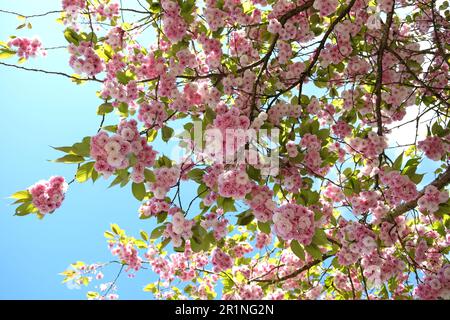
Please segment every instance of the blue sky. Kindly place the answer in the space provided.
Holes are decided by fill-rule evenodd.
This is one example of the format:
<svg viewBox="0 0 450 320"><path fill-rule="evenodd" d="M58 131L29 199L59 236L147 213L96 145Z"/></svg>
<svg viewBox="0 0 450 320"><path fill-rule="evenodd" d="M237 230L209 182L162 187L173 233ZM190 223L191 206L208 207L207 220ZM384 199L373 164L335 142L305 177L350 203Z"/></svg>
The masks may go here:
<svg viewBox="0 0 450 320"><path fill-rule="evenodd" d="M107 189L109 183L99 179L97 183L72 184L62 207L53 214L40 221L35 216L13 217L14 210L7 197L15 191L24 189L40 179L46 179L53 175L64 175L69 181L75 172L75 165L59 164L46 161L59 157L60 153L49 147L70 145L85 136L95 134L100 120L96 113L96 108L101 102L95 94L99 84L74 85L67 79L61 77L16 70L0 66L0 94L1 98L0 141L2 148L0 182L0 299L84 299L86 290L70 290L61 283L62 277L57 274L77 260L88 262L110 261L112 257L107 248L103 233L111 223L117 223L131 235L138 235L141 229L151 231L154 224L153 220L139 220L137 212L139 204L132 196L129 187ZM55 22L57 15L32 19L33 30L14 30L21 23L16 17L0 13L0 40L7 40L10 35L25 36L39 35L46 48L66 44L62 33L63 27ZM150 294L142 291L142 287L154 279L151 271L142 270L136 278L132 279L122 276L118 283L120 296L124 299L151 298ZM33 1L29 0L18 0L12 1L0 0L0 9L30 14L59 9L60 0ZM63 49L48 51L48 57L29 60L24 66L72 73L67 63L69 54ZM118 265L112 265L105 274L105 279L114 277ZM11 58L3 62L15 63L17 59Z"/></svg>

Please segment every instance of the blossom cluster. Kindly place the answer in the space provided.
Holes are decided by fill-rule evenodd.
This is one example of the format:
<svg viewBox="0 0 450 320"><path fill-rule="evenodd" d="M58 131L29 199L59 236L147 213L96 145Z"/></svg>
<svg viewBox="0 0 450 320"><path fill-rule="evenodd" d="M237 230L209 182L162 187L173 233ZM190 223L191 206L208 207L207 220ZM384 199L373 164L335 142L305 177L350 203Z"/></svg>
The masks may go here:
<svg viewBox="0 0 450 320"><path fill-rule="evenodd" d="M303 206L289 203L283 205L276 209L273 216L274 228L275 233L284 240L296 240L300 243L306 245L310 244L315 231L314 212Z"/></svg>
<svg viewBox="0 0 450 320"><path fill-rule="evenodd" d="M67 11L71 10L72 8L83 9L86 7L86 0L62 0L62 8Z"/></svg>
<svg viewBox="0 0 450 320"><path fill-rule="evenodd" d="M424 151L426 156L432 160L437 161L439 161L446 153L450 151L450 144L447 143L443 141L440 137L434 136L428 136L425 140L421 141L418 142L418 148L423 151Z"/></svg>
<svg viewBox="0 0 450 320"><path fill-rule="evenodd" d="M119 12L119 4L117 3L112 3L106 4L100 3L96 8L95 10L96 12L99 16L111 19L118 16Z"/></svg>
<svg viewBox="0 0 450 320"><path fill-rule="evenodd" d="M369 159L374 159L380 155L384 150L388 146L385 137L379 135L372 131L368 133L367 138L363 138L355 137L350 140L350 147L348 151L352 153L361 153L365 157Z"/></svg>
<svg viewBox="0 0 450 320"><path fill-rule="evenodd" d="M240 110L237 108L232 108L222 113L218 114L214 120L213 124L214 128L220 131L220 137L213 130L211 139L218 139L217 143L210 149L212 153L218 153L219 158L222 153L226 156L234 155L239 149L243 147L248 140L246 135L242 135L243 131L249 128L250 124L250 121L248 117L240 114Z"/></svg>
<svg viewBox="0 0 450 320"><path fill-rule="evenodd" d="M181 211L178 208L174 207L170 209L168 213L172 215L172 222L167 224L163 234L164 237L170 238L172 242L174 247L178 247L182 245L182 241L191 238L193 233L191 228L195 225L195 221L186 219Z"/></svg>
<svg viewBox="0 0 450 320"><path fill-rule="evenodd" d="M361 264L363 267L363 274L367 281L370 286L376 287L380 287L382 283L390 279L390 278L397 277L398 281L404 277L403 272L405 268L406 264L401 260L397 258L394 254L394 250L388 249L383 251L379 254L376 250L372 251L371 253L364 256L361 260Z"/></svg>
<svg viewBox="0 0 450 320"><path fill-rule="evenodd" d="M111 253L116 256L127 265L126 271L133 270L138 272L142 265L142 261L143 261L134 245L131 243L125 243L119 242L114 245L111 241L110 246Z"/></svg>
<svg viewBox="0 0 450 320"><path fill-rule="evenodd" d="M171 41L175 43L179 41L183 38L187 31L187 27L186 23L180 15L180 8L178 2L170 0L161 0L161 5L164 10L165 14L163 16L163 29L165 34Z"/></svg>
<svg viewBox="0 0 450 320"><path fill-rule="evenodd" d="M31 39L27 38L21 38L17 37L8 42L8 47L17 47L17 55L21 58L28 59L31 57L35 57L39 55L45 56L46 52L42 45L40 39L36 37Z"/></svg>
<svg viewBox="0 0 450 320"><path fill-rule="evenodd" d="M425 188L423 196L418 199L418 207L421 212L433 213L439 210L439 205L448 201L449 197L449 192L445 190L440 191L434 185L430 185Z"/></svg>
<svg viewBox="0 0 450 320"><path fill-rule="evenodd" d="M371 253L377 246L375 234L365 226L357 222L340 220L340 228L338 232L337 237L342 245L341 249L337 254L339 264L346 266L355 263L360 258Z"/></svg>
<svg viewBox="0 0 450 320"><path fill-rule="evenodd" d="M46 214L51 213L55 210L60 207L65 197L65 194L68 188L68 184L66 183L64 178L60 176L53 176L47 181L43 180L38 182L29 188L28 190L32 197L32 202L34 206L38 209L41 214Z"/></svg>
<svg viewBox="0 0 450 320"><path fill-rule="evenodd" d="M167 194L171 188L175 186L180 176L180 169L176 166L171 167L161 167L154 170L155 178L154 182L149 183L149 189L153 192L156 199L164 199Z"/></svg>
<svg viewBox="0 0 450 320"><path fill-rule="evenodd" d="M164 200L155 197L143 203L139 209L140 216L143 217L157 216L159 213L164 212L168 212L169 208L170 208L170 204Z"/></svg>
<svg viewBox="0 0 450 320"><path fill-rule="evenodd" d="M331 14L331 13L335 11L339 3L338 0L323 0L319 1L315 1L313 5L314 8L318 10L322 16L327 16Z"/></svg>
<svg viewBox="0 0 450 320"><path fill-rule="evenodd" d="M390 204L394 205L398 205L403 201L407 202L412 200L416 198L418 194L416 186L406 175L402 175L399 171L394 170L387 172L385 170L381 170L379 174L380 180L382 183L389 187L388 189L384 191L384 194Z"/></svg>
<svg viewBox="0 0 450 320"><path fill-rule="evenodd" d="M102 59L98 56L94 50L91 42L83 41L77 46L74 44L69 44L68 50L71 55L70 57L69 64L77 73L82 74L86 74L90 76L94 76L104 70L104 63Z"/></svg>
<svg viewBox="0 0 450 320"><path fill-rule="evenodd" d="M299 105L291 104L284 102L279 101L268 111L268 119L271 123L275 124L279 124L281 119L285 117L291 117L295 118L299 116L301 112L301 109Z"/></svg>
<svg viewBox="0 0 450 320"><path fill-rule="evenodd" d="M126 169L132 165L133 171L130 178L136 183L140 183L144 181L144 171L146 167L150 167L154 164L157 152L153 150L152 146L148 145L145 137L140 137L137 127L137 122L133 120L128 121L124 120L119 123L116 135L110 136L105 131L101 131L96 135L91 138L90 155L96 162L94 167L96 171L108 178L117 169ZM130 162L132 155L135 163Z"/></svg>
<svg viewBox="0 0 450 320"><path fill-rule="evenodd" d="M231 268L233 265L233 260L230 255L229 255L223 251L219 248L214 248L211 254L211 261L213 265L214 272L217 272L224 271Z"/></svg>
<svg viewBox="0 0 450 320"><path fill-rule="evenodd" d="M231 170L225 171L219 175L218 180L218 192L221 196L225 197L229 197L235 199L243 199L251 190L252 184L245 170L238 169Z"/></svg>
<svg viewBox="0 0 450 320"><path fill-rule="evenodd" d="M276 203L273 199L274 192L267 186L253 185L250 193L250 197L247 197L245 201L251 208L257 220L262 222L266 222L272 219L273 213L276 207Z"/></svg>
<svg viewBox="0 0 450 320"><path fill-rule="evenodd" d="M431 300L435 300L439 298L447 300L450 299L450 264L445 264L439 271L437 274L428 273L425 278L423 283L419 283L414 292L417 297L421 299Z"/></svg>
<svg viewBox="0 0 450 320"><path fill-rule="evenodd" d="M157 130L163 126L164 122L167 118L167 114L162 103L157 101L153 101L149 103L141 103L138 113L138 120L144 123L146 128L153 128Z"/></svg>
<svg viewBox="0 0 450 320"><path fill-rule="evenodd" d="M224 217L223 216L223 210L219 209L218 208L217 212L211 212L207 214L204 215L205 220L201 221L201 226L207 230L211 228L213 229L214 236L216 240L219 240L225 237L227 233L228 220Z"/></svg>

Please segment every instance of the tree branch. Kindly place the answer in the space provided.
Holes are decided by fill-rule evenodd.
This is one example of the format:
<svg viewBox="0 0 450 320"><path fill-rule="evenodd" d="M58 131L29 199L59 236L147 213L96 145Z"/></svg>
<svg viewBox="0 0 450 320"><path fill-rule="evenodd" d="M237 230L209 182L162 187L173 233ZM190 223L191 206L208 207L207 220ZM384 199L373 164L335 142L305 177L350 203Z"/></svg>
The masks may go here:
<svg viewBox="0 0 450 320"><path fill-rule="evenodd" d="M395 5L395 1L392 1L392 6L390 11L387 15L386 25L385 26L380 45L377 57L377 76L374 91L376 95L376 117L378 130L377 131L378 135L381 136L383 135L383 127L381 109L381 104L382 100L381 93L382 84L383 68L383 58L385 49L386 49L393 17Z"/></svg>
<svg viewBox="0 0 450 320"><path fill-rule="evenodd" d="M341 12L341 14L332 22L324 35L321 40L309 65L307 69L302 73L299 80L295 82L286 89L281 91L275 95L273 99L270 103L268 109L270 109L271 105L283 94L291 90L299 84L299 100L301 97L302 87L306 77L310 76L313 68L317 62L321 52L324 48L327 40L329 36L333 31L336 26L350 11L354 4L356 0L351 0L345 10Z"/></svg>
<svg viewBox="0 0 450 320"><path fill-rule="evenodd" d="M95 78L80 78L61 72L49 71L41 69L29 68L12 64L5 63L0 61L0 65L5 65L3 66L11 67L27 71L37 72L42 73L56 75L62 76L78 81L94 81L98 82L103 83L103 81Z"/></svg>
<svg viewBox="0 0 450 320"><path fill-rule="evenodd" d="M420 191L418 195L415 199L398 206L389 214L388 218L392 219L392 220L397 217L410 210L414 209L417 205L417 201L424 195L426 186L422 191ZM432 182L427 186L432 185L439 189L441 189L447 186L450 182L450 167L447 167L447 168L444 173L443 173L439 176Z"/></svg>
<svg viewBox="0 0 450 320"><path fill-rule="evenodd" d="M450 108L450 103L443 96L437 92L431 87L427 85L424 81L417 76L415 72L411 70L411 69L407 63L396 51L389 47L385 49L393 54L399 61L399 62L405 66L407 72L417 81L425 88L435 96L445 105Z"/></svg>
<svg viewBox="0 0 450 320"><path fill-rule="evenodd" d="M52 14L56 14L64 12L63 10L54 10L43 13L36 14L30 15L25 15L17 12L5 10L0 9L0 13L10 14L19 16L27 19L29 18L33 18L46 16ZM129 12L143 14L149 14L152 12L146 11L142 11L134 9L122 8L118 9L122 12Z"/></svg>
<svg viewBox="0 0 450 320"><path fill-rule="evenodd" d="M60 10L58 10L48 11L48 12L37 14L30 15L26 15L11 11L3 10L0 9L0 13L11 14L26 18L42 17L50 14L54 14L64 12Z"/></svg>
<svg viewBox="0 0 450 320"><path fill-rule="evenodd" d="M432 20L434 35L436 40L436 44L439 52L444 62L446 61L447 56L440 40L439 36L438 27L436 23L435 0L432 0L431 5Z"/></svg>
<svg viewBox="0 0 450 320"><path fill-rule="evenodd" d="M255 279L251 281L258 282L272 284L279 282L281 282L297 276L303 272L324 261L329 258L333 256L334 255L323 255L321 259L314 260L311 262L305 265L299 269L283 277L276 279Z"/></svg>

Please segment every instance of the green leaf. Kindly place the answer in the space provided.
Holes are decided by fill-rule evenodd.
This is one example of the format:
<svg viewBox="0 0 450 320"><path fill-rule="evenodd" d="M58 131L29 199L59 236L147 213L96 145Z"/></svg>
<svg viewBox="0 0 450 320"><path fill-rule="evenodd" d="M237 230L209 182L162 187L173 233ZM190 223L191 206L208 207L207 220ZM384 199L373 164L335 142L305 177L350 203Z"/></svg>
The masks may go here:
<svg viewBox="0 0 450 320"><path fill-rule="evenodd" d="M400 171L401 167L402 167L403 159L403 153L404 155L403 151L396 159L393 164L392 167L395 170Z"/></svg>
<svg viewBox="0 0 450 320"><path fill-rule="evenodd" d="M264 222L258 221L258 226L259 230L263 232L264 233L269 235L271 232L271 227L270 222Z"/></svg>
<svg viewBox="0 0 450 320"><path fill-rule="evenodd" d="M118 71L116 74L116 76L119 82L124 85L128 84L129 82L130 81L134 79L134 74L129 70L125 71Z"/></svg>
<svg viewBox="0 0 450 320"><path fill-rule="evenodd" d="M114 234L121 235L123 234L123 230L116 224L111 224L111 230L112 230Z"/></svg>
<svg viewBox="0 0 450 320"><path fill-rule="evenodd" d="M84 164L79 167L76 173L76 180L80 183L82 183L86 181L91 178L94 167L95 162L89 162Z"/></svg>
<svg viewBox="0 0 450 320"><path fill-rule="evenodd" d="M435 122L432 126L431 130L434 136L435 135L441 137L445 136L446 134L446 130L437 122Z"/></svg>
<svg viewBox="0 0 450 320"><path fill-rule="evenodd" d="M146 192L144 183L134 183L133 181L132 186L132 192L134 196L137 200L142 201L146 195Z"/></svg>
<svg viewBox="0 0 450 320"><path fill-rule="evenodd" d="M149 130L147 134L147 141L149 142L153 142L155 139L157 135L158 132L159 131L151 129L153 130Z"/></svg>
<svg viewBox="0 0 450 320"><path fill-rule="evenodd" d="M197 194L199 197L200 198L204 198L207 194L208 189L209 189L206 185L202 183L203 184L200 184L197 190Z"/></svg>
<svg viewBox="0 0 450 320"><path fill-rule="evenodd" d="M158 214L157 217L157 223L162 223L166 220L168 213L166 212L162 212Z"/></svg>
<svg viewBox="0 0 450 320"><path fill-rule="evenodd" d="M89 291L88 293L87 291L87 295L86 295L88 299L96 299L100 296L98 292Z"/></svg>
<svg viewBox="0 0 450 320"><path fill-rule="evenodd" d="M256 169L252 166L248 166L247 171L248 176L255 181L259 181L261 178L261 171L260 169Z"/></svg>
<svg viewBox="0 0 450 320"><path fill-rule="evenodd" d="M154 174L151 170L147 169L145 169L144 172L144 176L146 181L149 182L155 182L156 180L156 178Z"/></svg>
<svg viewBox="0 0 450 320"><path fill-rule="evenodd" d="M309 129L311 134L313 134L317 135L318 131L319 131L320 125L318 121L317 120L313 120L310 124L310 125Z"/></svg>
<svg viewBox="0 0 450 320"><path fill-rule="evenodd" d="M165 225L162 225L157 227L151 232L150 239L157 239L161 237L166 227Z"/></svg>
<svg viewBox="0 0 450 320"><path fill-rule="evenodd" d="M172 137L174 133L174 129L171 128L167 126L164 126L162 129L162 140L166 142L168 142L171 137Z"/></svg>
<svg viewBox="0 0 450 320"><path fill-rule="evenodd" d="M67 154L69 155L66 155L53 161L53 162L66 163L81 163L85 161L84 157L77 155L71 154Z"/></svg>
<svg viewBox="0 0 450 320"><path fill-rule="evenodd" d="M247 225L253 221L254 217L254 216L250 210L248 210L241 213L242 214L237 215L238 219L237 222L238 225Z"/></svg>
<svg viewBox="0 0 450 320"><path fill-rule="evenodd" d="M111 183L108 188L110 188L122 182L123 178L124 177L118 176L116 176L116 177Z"/></svg>
<svg viewBox="0 0 450 320"><path fill-rule="evenodd" d="M409 176L409 177L411 181L415 183L415 184L419 184L422 180L425 174L420 174L412 173L407 175Z"/></svg>
<svg viewBox="0 0 450 320"><path fill-rule="evenodd" d="M10 198L20 200L31 200L31 195L28 190L21 190L23 191L19 191L10 196Z"/></svg>
<svg viewBox="0 0 450 320"><path fill-rule="evenodd" d="M108 231L105 231L104 233L104 237L108 239L114 239L115 235L112 233Z"/></svg>
<svg viewBox="0 0 450 320"><path fill-rule="evenodd" d="M320 129L317 133L316 135L323 141L327 141L325 140L330 136L330 132L329 129Z"/></svg>
<svg viewBox="0 0 450 320"><path fill-rule="evenodd" d="M172 166L172 160L167 157L168 156L163 155L162 156L158 158L156 167L167 167L171 168Z"/></svg>
<svg viewBox="0 0 450 320"><path fill-rule="evenodd" d="M311 205L316 205L319 200L320 196L317 192L309 190L303 190L301 194L301 195L304 199L306 204Z"/></svg>
<svg viewBox="0 0 450 320"><path fill-rule="evenodd" d="M211 108L207 107L205 111L204 116L207 121L207 123L212 123L214 120L216 116L216 114Z"/></svg>
<svg viewBox="0 0 450 320"><path fill-rule="evenodd" d="M72 153L72 147L65 146L63 147L52 147L53 149L63 152L68 153Z"/></svg>
<svg viewBox="0 0 450 320"><path fill-rule="evenodd" d="M339 268L340 266L338 260L338 258L336 257L334 257L331 264L336 268Z"/></svg>
<svg viewBox="0 0 450 320"><path fill-rule="evenodd" d="M230 198L221 198L223 199L219 205L223 208L224 212L224 213L229 212L235 212L236 210L235 206L234 205L234 199Z"/></svg>
<svg viewBox="0 0 450 320"><path fill-rule="evenodd" d="M150 11L153 13L159 13L161 11L161 7L159 3L158 2L146 1L150 3Z"/></svg>
<svg viewBox="0 0 450 320"><path fill-rule="evenodd" d="M206 234L203 237L195 236L195 233L194 235L191 239L191 246L193 251L196 252L207 251L209 248L211 241L210 233Z"/></svg>
<svg viewBox="0 0 450 320"><path fill-rule="evenodd" d="M75 44L77 47L79 44L79 42L80 38L78 34L73 30L69 28L67 28L64 32L64 36L66 40L70 43Z"/></svg>
<svg viewBox="0 0 450 320"><path fill-rule="evenodd" d="M37 212L37 208L30 202L26 202L16 208L15 215L20 216L24 216L34 212Z"/></svg>
<svg viewBox="0 0 450 320"><path fill-rule="evenodd" d="M198 183L202 183L202 179L204 174L204 171L201 169L191 169L193 170L189 171L188 176L190 179Z"/></svg>
<svg viewBox="0 0 450 320"><path fill-rule="evenodd" d="M297 240L292 240L290 246L291 249L295 255L303 261L305 261L305 253L303 247L299 244Z"/></svg>
<svg viewBox="0 0 450 320"><path fill-rule="evenodd" d="M72 151L77 155L85 157L89 157L90 155L90 142L91 138L90 137L86 137L84 138L83 138L82 142L76 143L72 146Z"/></svg>
<svg viewBox="0 0 450 320"><path fill-rule="evenodd" d="M103 126L102 129L113 133L116 133L117 131L118 126L116 125L110 125L106 126Z"/></svg>
<svg viewBox="0 0 450 320"><path fill-rule="evenodd" d="M315 244L311 244L307 246L306 245L305 249L312 257L318 260L320 260L322 258L322 254L319 248Z"/></svg>
<svg viewBox="0 0 450 320"><path fill-rule="evenodd" d="M149 240L149 236L148 233L142 230L140 232L141 237L144 241L148 241Z"/></svg>
<svg viewBox="0 0 450 320"><path fill-rule="evenodd" d="M196 1L194 0L185 0L183 1L182 1L180 6L182 14L191 12L193 9L195 5Z"/></svg>
<svg viewBox="0 0 450 320"><path fill-rule="evenodd" d="M163 240L160 244L160 245L159 249L161 250L169 244L171 240L170 238L167 238Z"/></svg>
<svg viewBox="0 0 450 320"><path fill-rule="evenodd" d="M144 249L148 247L146 242L142 240L135 240L134 243L139 249Z"/></svg>
<svg viewBox="0 0 450 320"><path fill-rule="evenodd" d="M317 245L326 245L330 243L328 242L326 234L323 229L317 229L313 237L312 242Z"/></svg>
<svg viewBox="0 0 450 320"><path fill-rule="evenodd" d="M98 115L104 115L108 113L111 113L114 109L113 105L110 103L103 103L98 107L97 112Z"/></svg>
<svg viewBox="0 0 450 320"><path fill-rule="evenodd" d="M1 49L0 52L0 59L4 59L11 58L9 57L15 56L16 52L12 50L8 49Z"/></svg>

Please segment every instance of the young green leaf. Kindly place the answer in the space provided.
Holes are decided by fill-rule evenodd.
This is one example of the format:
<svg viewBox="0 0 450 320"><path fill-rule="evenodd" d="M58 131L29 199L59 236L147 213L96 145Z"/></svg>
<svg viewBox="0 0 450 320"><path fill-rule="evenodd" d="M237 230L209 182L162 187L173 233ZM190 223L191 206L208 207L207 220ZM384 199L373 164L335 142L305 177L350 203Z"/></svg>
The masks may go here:
<svg viewBox="0 0 450 320"><path fill-rule="evenodd" d="M137 200L142 201L146 195L146 191L144 183L134 183L133 181L132 186L132 192L134 196Z"/></svg>
<svg viewBox="0 0 450 320"><path fill-rule="evenodd" d="M295 255L303 261L305 261L305 252L303 248L298 242L297 240L292 240L290 246L291 249Z"/></svg>

